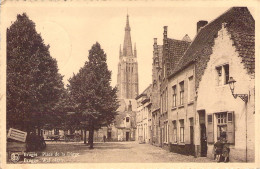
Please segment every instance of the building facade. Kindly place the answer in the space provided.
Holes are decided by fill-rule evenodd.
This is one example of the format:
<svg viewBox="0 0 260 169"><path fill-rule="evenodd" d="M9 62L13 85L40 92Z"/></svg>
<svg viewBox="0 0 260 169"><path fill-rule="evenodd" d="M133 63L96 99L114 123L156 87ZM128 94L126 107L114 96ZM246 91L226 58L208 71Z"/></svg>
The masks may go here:
<svg viewBox="0 0 260 169"><path fill-rule="evenodd" d="M171 111L168 116L169 128L169 137L171 141L171 150L179 153L190 154L194 153L195 156L205 156L213 158L212 150L217 138L225 138L229 144L230 148L230 161L254 161L254 144L254 127L255 121L254 112L255 102L254 98L255 88L254 84L255 74L254 63L255 65L255 33L254 20L248 9L243 7L234 7L229 10L208 24L204 21L197 23L203 27L198 27L198 32L193 41L183 55L179 60L168 78L168 92L168 104L168 111ZM232 91L229 85L229 81L231 77L236 80L235 89ZM235 93L244 94L238 96Z"/></svg>
<svg viewBox="0 0 260 169"><path fill-rule="evenodd" d="M170 82L168 78L172 71L177 65L179 60L182 56L190 44L190 39L188 35L185 35L183 39L181 40L172 39L167 36L168 32L167 31L168 27L164 25L163 42L163 48L162 65L160 91L160 100L161 104L160 108L161 110L160 117L161 139L161 146L165 148L166 149L172 149L172 145L171 142L173 142L172 132L173 124L173 120L172 109L171 104L173 101L171 103L171 96L172 86L168 86ZM184 106L184 96L183 94L184 86L185 85L180 83L181 87L180 94L181 94L181 98L179 98L179 106L183 108ZM179 143L184 141L179 139ZM174 105L174 109L177 105L177 103ZM177 102L177 97L174 102ZM183 149L183 147L180 148ZM181 113L184 114L186 113Z"/></svg>
<svg viewBox="0 0 260 169"><path fill-rule="evenodd" d="M152 85L149 85L141 94L136 97L137 104L136 123L137 127L137 131L138 139L139 143L152 143L152 124L151 117L152 119L151 108L151 101L152 89Z"/></svg>
<svg viewBox="0 0 260 169"><path fill-rule="evenodd" d="M203 71L203 74L198 84L197 93L198 91L197 106L197 115L205 118L207 138L207 144L208 148L207 152L207 156L212 157L212 153L213 143L216 142L218 137L226 138L230 146L230 159L233 161L240 161L253 162L255 155L255 137L254 133L255 119L255 44L255 23L253 18L247 8L233 8L215 20L216 25L217 23L217 35L214 39L214 44L207 65ZM235 79L233 95L229 85L230 78ZM236 98L235 94L247 94ZM207 27L211 27L210 23Z"/></svg>
<svg viewBox="0 0 260 169"><path fill-rule="evenodd" d="M152 92L151 103L152 101L151 109L152 117L151 122L152 128L152 132L151 137L153 146L154 145L159 146L161 145L160 138L160 95L161 77L162 65L163 45L158 45L157 42L157 38L154 38L153 53L152 73Z"/></svg>

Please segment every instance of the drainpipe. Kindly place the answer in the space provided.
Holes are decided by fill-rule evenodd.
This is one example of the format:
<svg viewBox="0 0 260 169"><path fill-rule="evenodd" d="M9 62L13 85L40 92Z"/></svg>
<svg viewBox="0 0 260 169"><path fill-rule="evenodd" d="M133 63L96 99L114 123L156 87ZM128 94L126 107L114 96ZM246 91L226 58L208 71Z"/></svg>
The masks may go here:
<svg viewBox="0 0 260 169"><path fill-rule="evenodd" d="M248 152L247 147L247 102L245 102L245 106L246 110L245 114L246 116L245 118L246 122L246 162L249 160L247 158L248 154L247 156Z"/></svg>

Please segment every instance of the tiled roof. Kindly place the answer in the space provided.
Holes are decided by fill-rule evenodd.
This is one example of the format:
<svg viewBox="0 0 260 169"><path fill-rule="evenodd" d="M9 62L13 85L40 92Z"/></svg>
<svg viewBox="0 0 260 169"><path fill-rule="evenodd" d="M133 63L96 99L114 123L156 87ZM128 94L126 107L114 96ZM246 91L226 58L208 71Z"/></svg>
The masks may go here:
<svg viewBox="0 0 260 169"><path fill-rule="evenodd" d="M135 98L136 100L142 97L143 96L147 96L148 93L152 91L151 90L152 84L150 84L142 93Z"/></svg>
<svg viewBox="0 0 260 169"><path fill-rule="evenodd" d="M167 59L170 64L170 73L171 75L171 71L176 67L179 60L183 55L185 51L186 51L190 44L190 42L179 40L167 38L168 48L169 49L168 52L169 52L168 59Z"/></svg>
<svg viewBox="0 0 260 169"><path fill-rule="evenodd" d="M191 63L199 60L204 59L205 62L209 60L209 57L212 53L212 47L214 44L214 40L217 36L218 31L222 28L222 23L226 23L226 27L228 31L231 35L231 39L234 41L234 45L236 48L249 74L250 73L254 73L255 71L255 22L252 16L249 11L246 7L233 7L223 14L205 26L200 30L195 38L185 53L176 65L172 73L172 75L180 71Z"/></svg>

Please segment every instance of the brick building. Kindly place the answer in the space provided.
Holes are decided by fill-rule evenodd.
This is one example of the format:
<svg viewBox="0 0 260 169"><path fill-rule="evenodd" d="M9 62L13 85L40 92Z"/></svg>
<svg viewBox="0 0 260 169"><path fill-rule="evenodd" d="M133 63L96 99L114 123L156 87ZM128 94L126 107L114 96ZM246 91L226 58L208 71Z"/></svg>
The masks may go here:
<svg viewBox="0 0 260 169"><path fill-rule="evenodd" d="M165 148L166 149L170 149L171 147L170 141L172 141L172 137L170 137L169 138L171 129L168 127L172 127L172 122L170 118L172 114L169 99L169 93L171 93L172 87L169 86L169 80L168 78L172 71L177 65L178 61L182 56L190 44L190 38L186 34L183 39L184 40L178 40L169 38L167 35L167 26L164 26L163 41L163 46L162 65L160 89L160 103L161 101L160 112L161 110L160 117L161 142L161 146ZM183 106L184 104L182 98L179 100L181 101L180 105Z"/></svg>
<svg viewBox="0 0 260 169"><path fill-rule="evenodd" d="M158 146L162 145L161 144L160 133L160 91L161 77L162 65L163 45L158 45L157 42L157 38L154 38L153 53L152 73L152 95L151 99L152 105L151 104L152 120L152 144Z"/></svg>

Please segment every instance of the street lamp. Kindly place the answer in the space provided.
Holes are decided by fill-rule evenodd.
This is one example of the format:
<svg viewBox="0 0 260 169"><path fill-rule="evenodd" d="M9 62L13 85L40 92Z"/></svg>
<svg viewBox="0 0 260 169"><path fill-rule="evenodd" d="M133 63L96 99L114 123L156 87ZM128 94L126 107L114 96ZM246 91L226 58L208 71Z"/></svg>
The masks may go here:
<svg viewBox="0 0 260 169"><path fill-rule="evenodd" d="M229 86L232 94L235 99L238 97L240 97L246 104L248 101L248 94L234 94L235 84L236 81L232 78L234 77L230 77L230 79L228 81Z"/></svg>

